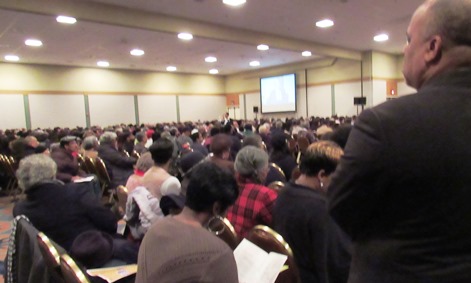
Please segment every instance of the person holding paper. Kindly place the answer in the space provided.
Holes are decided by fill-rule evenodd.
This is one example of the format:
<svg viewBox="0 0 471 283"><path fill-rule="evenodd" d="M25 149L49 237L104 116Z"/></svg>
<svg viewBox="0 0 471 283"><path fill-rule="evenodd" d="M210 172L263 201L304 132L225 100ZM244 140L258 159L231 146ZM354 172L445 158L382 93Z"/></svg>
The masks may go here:
<svg viewBox="0 0 471 283"><path fill-rule="evenodd" d="M222 231L210 231L209 228L212 221L218 221L225 213L228 207L234 203L238 195L237 183L232 175L211 162L204 162L194 167L187 189L186 204L181 213L175 216L168 216L154 223L146 233L140 247L138 259L138 269L135 283L173 283L178 282L239 283L236 264L231 248L214 234Z"/></svg>
<svg viewBox="0 0 471 283"><path fill-rule="evenodd" d="M294 257L300 273L300 278L303 283L343 283L347 282L350 263L350 241L328 214L327 209L326 193L330 180L330 176L335 170L343 151L338 145L330 141L320 141L309 146L300 164L301 174L299 178L285 185L276 202L274 212L274 229L279 232L288 243L293 251Z"/></svg>

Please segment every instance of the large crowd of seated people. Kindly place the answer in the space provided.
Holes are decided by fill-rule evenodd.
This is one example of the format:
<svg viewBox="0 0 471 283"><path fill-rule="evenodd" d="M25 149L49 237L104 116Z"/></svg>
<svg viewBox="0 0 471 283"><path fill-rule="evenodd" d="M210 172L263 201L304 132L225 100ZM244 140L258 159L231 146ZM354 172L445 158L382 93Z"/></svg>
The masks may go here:
<svg viewBox="0 0 471 283"><path fill-rule="evenodd" d="M217 282L237 282L237 272L230 248L214 234L205 230L210 219L227 217L240 241L257 225L266 225L278 231L293 248L295 258L300 270L300 282L311 282L312 277L325 278L319 282L346 282L344 274L349 265L349 241L330 221L325 213L312 215L304 213L311 205L313 210L325 212L325 188L329 182L324 181L334 169L355 118L343 117L319 118L306 119L266 120L244 121L228 120L207 122L161 123L154 125L120 125L104 128L96 126L88 128L21 129L0 131L0 153L14 158L20 186L27 197L15 205L14 214L27 216L36 227L71 253L83 267L98 267L86 259L95 258L92 250L88 249L85 258L79 250L93 239L105 235L113 240L114 247L109 259L115 259L127 263L138 262L137 282L155 282L156 276L169 282L184 275L194 281ZM128 197L125 209L117 216L110 208L117 199L97 197L95 185L79 181L90 174L83 172L80 162L87 158L92 160L101 159L110 178L109 188L113 191L119 186L127 186ZM311 144L297 164L296 158L300 152L296 142L299 137L306 137ZM123 215L128 225L124 236L115 234L117 222ZM269 186L277 181L287 183L281 192ZM302 241L312 241L318 251L306 250ZM197 253L211 254L210 258L200 261L192 258ZM328 278L325 272L332 267L339 276ZM301 191L307 189L306 196L295 194L291 197L289 191ZM319 151L312 148L321 140L331 140L319 146ZM290 203L298 197L300 205ZM302 223L308 217L311 224ZM342 257L332 261L332 255ZM335 150L335 157L328 155Z"/></svg>

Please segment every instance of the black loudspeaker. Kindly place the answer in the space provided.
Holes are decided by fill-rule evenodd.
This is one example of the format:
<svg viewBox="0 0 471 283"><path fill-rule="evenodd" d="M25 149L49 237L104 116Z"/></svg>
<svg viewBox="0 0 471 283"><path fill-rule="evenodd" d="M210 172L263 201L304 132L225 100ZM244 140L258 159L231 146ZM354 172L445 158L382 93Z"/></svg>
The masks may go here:
<svg viewBox="0 0 471 283"><path fill-rule="evenodd" d="M354 97L354 105L366 105L366 97Z"/></svg>
<svg viewBox="0 0 471 283"><path fill-rule="evenodd" d="M256 113L260 112L259 111L259 107L258 106L254 106L253 108L253 112Z"/></svg>

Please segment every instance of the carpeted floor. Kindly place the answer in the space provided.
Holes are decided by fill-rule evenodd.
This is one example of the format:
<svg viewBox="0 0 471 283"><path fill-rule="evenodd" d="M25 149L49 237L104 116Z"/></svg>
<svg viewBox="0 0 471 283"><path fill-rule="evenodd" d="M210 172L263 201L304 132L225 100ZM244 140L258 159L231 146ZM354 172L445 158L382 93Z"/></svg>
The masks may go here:
<svg viewBox="0 0 471 283"><path fill-rule="evenodd" d="M4 276L3 278L4 270L4 260L6 256L7 252L9 236L11 231L11 222L13 218L12 213L12 209L14 205L11 197L1 197L0 200L0 275L0 283L4 283Z"/></svg>

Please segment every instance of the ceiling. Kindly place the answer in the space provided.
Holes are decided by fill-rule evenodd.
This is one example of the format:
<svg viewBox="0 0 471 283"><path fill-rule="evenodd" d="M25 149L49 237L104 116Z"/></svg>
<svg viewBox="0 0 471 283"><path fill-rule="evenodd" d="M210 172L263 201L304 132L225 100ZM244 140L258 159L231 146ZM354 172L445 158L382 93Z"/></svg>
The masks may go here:
<svg viewBox="0 0 471 283"><path fill-rule="evenodd" d="M98 60L110 61L110 68L158 71L164 71L168 65L177 66L177 72L207 74L209 69L215 68L219 70L219 75L227 75L253 70L248 63L257 59L261 64L257 69L315 60L326 57L334 57L359 60L363 51L373 50L399 55L405 42L405 31L412 13L423 1L417 0L251 0L239 7L229 7L220 0L27 0L0 0L0 61L6 54L14 54L20 57L20 63L44 64L91 67L95 67ZM77 17L77 23L73 25L58 24L54 18L60 14ZM327 30L316 28L315 21L330 17L336 24ZM23 44L27 38L38 38L44 43L42 47L30 47ZM194 39L190 41L183 41L177 38L177 32L192 32ZM389 34L389 41L380 43L373 41L373 36L384 32ZM134 48L144 49L145 53L142 57L130 56L129 51ZM216 63L205 63L204 58L211 55L219 58ZM269 51L258 51L256 46L263 43L270 46ZM301 57L301 51L309 50L314 54L310 57Z"/></svg>

